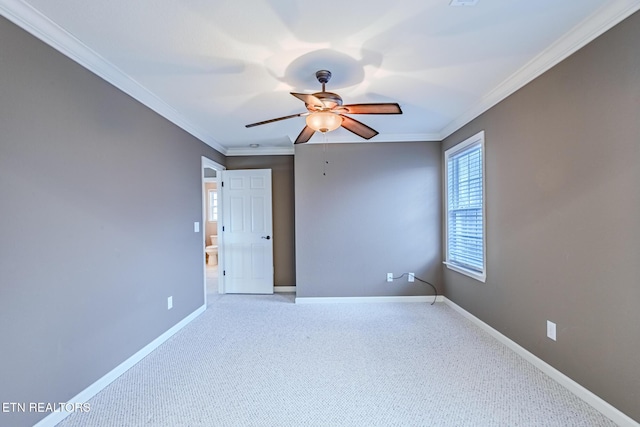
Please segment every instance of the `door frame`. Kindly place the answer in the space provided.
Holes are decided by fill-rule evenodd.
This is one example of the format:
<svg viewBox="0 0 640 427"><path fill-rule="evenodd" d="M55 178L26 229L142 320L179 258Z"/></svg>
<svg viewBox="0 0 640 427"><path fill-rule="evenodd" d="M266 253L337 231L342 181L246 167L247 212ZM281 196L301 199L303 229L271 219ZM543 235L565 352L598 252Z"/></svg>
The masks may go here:
<svg viewBox="0 0 640 427"><path fill-rule="evenodd" d="M225 294L224 275L220 273L224 270L219 266L223 265L224 260L222 224L222 200L220 192L221 186L221 172L227 168L223 165L218 163L206 157L202 156L201 161L201 180L202 202L202 224L201 231L202 237L201 254L203 273L203 285L205 306L207 306L207 297L206 256L205 252L206 240L207 205L208 203L207 193L205 184L211 178L205 178L205 167L216 170L216 176L215 180L217 184L218 198L218 219L217 223L218 233L218 293Z"/></svg>

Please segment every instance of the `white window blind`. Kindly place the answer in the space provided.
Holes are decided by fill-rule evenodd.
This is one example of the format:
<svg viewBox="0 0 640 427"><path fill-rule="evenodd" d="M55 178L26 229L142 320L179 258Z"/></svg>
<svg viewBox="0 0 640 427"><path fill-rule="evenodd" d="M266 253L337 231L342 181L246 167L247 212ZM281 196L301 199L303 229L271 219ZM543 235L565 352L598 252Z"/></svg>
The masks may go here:
<svg viewBox="0 0 640 427"><path fill-rule="evenodd" d="M459 268L484 281L485 267L485 245L483 197L483 132L447 151L446 155L447 181L447 248L446 261L447 265Z"/></svg>
<svg viewBox="0 0 640 427"><path fill-rule="evenodd" d="M209 190L208 193L209 198L208 221L210 222L214 222L218 220L218 199L216 190Z"/></svg>

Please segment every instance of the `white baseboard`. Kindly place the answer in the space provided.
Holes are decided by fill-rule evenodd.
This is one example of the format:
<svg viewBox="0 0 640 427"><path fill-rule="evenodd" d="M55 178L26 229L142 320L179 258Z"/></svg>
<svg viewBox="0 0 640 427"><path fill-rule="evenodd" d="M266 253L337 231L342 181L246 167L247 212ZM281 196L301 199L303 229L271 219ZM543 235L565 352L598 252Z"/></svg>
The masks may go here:
<svg viewBox="0 0 640 427"><path fill-rule="evenodd" d="M205 311L206 307L203 305L136 353L101 378L69 400L68 403L84 403L101 391L129 369L157 348L163 343ZM71 413L69 412L53 412L33 426L36 427L53 427L59 423Z"/></svg>
<svg viewBox="0 0 640 427"><path fill-rule="evenodd" d="M296 286L274 286L274 293L295 293L296 291Z"/></svg>
<svg viewBox="0 0 640 427"><path fill-rule="evenodd" d="M638 427L640 424L604 400L570 378L507 337L492 327L470 313L447 298L444 298L444 302L456 311L471 321L500 342L505 345L546 374L561 385L618 425L625 427Z"/></svg>
<svg viewBox="0 0 640 427"><path fill-rule="evenodd" d="M368 297L298 297L294 300L296 304L309 304L342 303L378 303L401 302L426 302L430 303L434 301L434 296L372 296ZM436 300L438 302L442 302L444 297L438 296Z"/></svg>

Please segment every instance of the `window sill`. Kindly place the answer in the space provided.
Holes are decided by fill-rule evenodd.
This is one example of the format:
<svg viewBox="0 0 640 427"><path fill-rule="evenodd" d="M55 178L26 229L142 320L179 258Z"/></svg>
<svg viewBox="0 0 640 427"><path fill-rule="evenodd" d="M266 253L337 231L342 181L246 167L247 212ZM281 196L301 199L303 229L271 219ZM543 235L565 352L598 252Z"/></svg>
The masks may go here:
<svg viewBox="0 0 640 427"><path fill-rule="evenodd" d="M458 265L447 263L445 260L444 264L450 269L484 283L486 282L486 272L479 273L465 268Z"/></svg>

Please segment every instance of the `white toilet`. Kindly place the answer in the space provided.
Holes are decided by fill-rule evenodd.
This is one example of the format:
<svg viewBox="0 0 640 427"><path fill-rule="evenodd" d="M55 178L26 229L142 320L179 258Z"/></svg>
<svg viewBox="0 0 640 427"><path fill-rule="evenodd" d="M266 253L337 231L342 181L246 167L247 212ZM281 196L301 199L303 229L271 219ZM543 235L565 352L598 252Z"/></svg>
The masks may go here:
<svg viewBox="0 0 640 427"><path fill-rule="evenodd" d="M218 264L218 240L217 242L218 236L216 235L210 235L211 245L206 246L205 251L208 257L207 265L214 266Z"/></svg>

